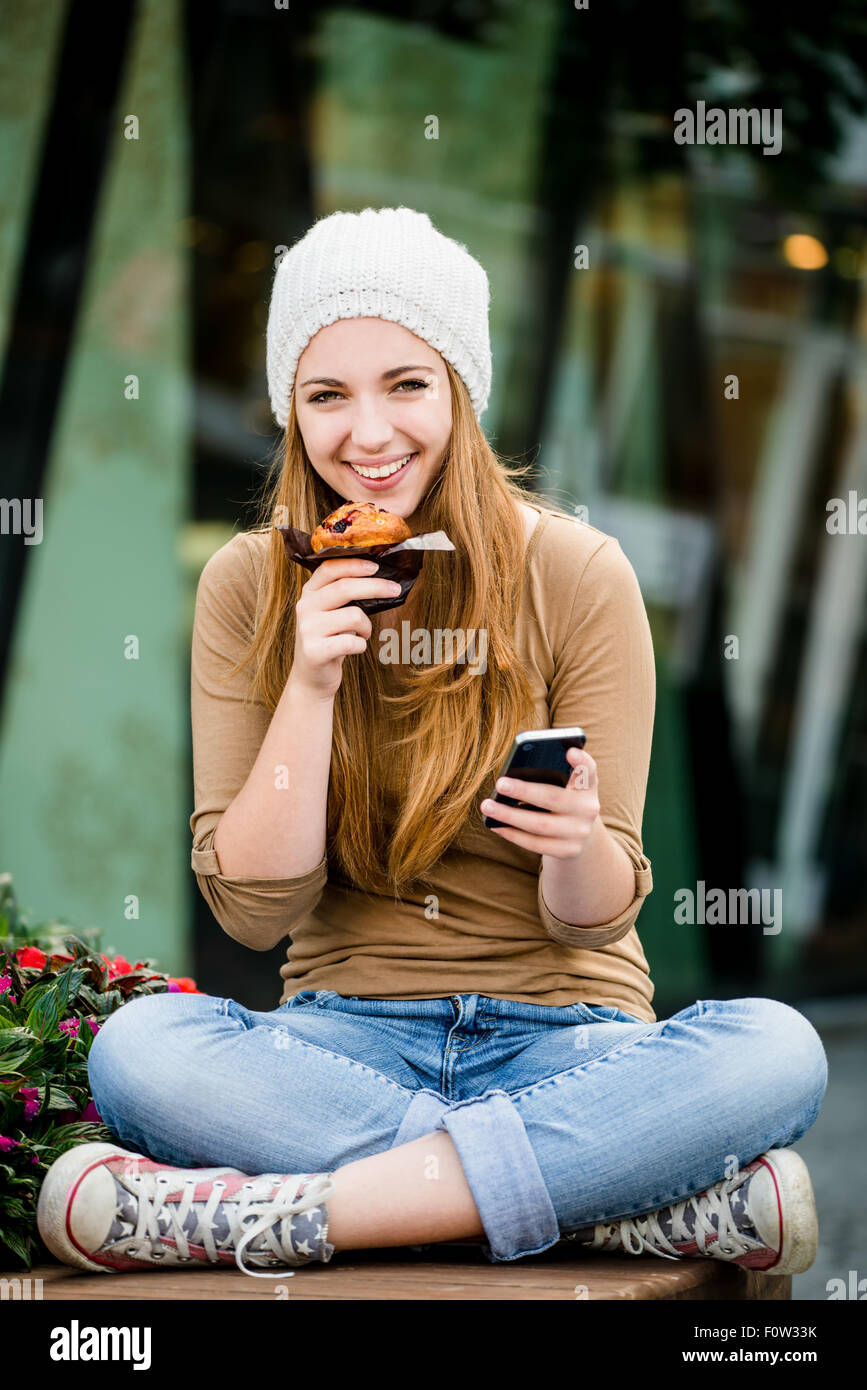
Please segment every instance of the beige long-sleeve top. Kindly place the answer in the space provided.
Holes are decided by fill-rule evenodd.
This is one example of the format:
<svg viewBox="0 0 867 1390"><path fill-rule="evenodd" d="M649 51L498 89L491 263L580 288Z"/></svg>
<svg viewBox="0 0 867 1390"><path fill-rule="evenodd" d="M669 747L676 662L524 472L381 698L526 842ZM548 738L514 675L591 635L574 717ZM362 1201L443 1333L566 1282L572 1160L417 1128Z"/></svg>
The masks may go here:
<svg viewBox="0 0 867 1390"><path fill-rule="evenodd" d="M282 1004L301 989L329 989L357 997L415 999L469 992L554 1007L581 1002L614 1006L644 1021L654 1022L653 985L635 924L644 898L652 889L651 865L642 848L642 823L655 705L655 667L650 629L636 576L617 540L582 522L542 512L525 551L524 588L514 636L532 685L540 726L583 726L597 769L602 821L635 866L635 891L632 903L612 921L590 926L572 925L552 916L541 894L542 857L508 842L484 827L478 809L423 884L399 900L362 893L329 868L327 851L319 865L298 878L268 879L224 875L212 843L219 820L248 777L272 717L263 701L242 702L250 681L250 669L229 681L218 680L249 646L256 616L258 582L269 538L267 533L237 533L208 560L198 582L191 656L191 704L194 786L192 869L217 922L233 938L255 950L268 950L288 936L287 962L281 968ZM496 773L480 790L476 803L493 794Z"/></svg>

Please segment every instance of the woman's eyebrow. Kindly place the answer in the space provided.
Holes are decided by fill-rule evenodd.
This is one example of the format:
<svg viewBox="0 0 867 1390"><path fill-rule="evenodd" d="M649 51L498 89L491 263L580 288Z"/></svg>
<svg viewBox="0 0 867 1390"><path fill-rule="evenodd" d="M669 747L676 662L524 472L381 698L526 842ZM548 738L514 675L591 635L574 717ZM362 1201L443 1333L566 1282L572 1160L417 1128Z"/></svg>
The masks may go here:
<svg viewBox="0 0 867 1390"><path fill-rule="evenodd" d="M390 380L408 371L415 370L436 371L430 364L411 364L388 370L382 374L382 380ZM347 384L335 378L310 378L300 384L302 389L311 384L322 384L343 389Z"/></svg>

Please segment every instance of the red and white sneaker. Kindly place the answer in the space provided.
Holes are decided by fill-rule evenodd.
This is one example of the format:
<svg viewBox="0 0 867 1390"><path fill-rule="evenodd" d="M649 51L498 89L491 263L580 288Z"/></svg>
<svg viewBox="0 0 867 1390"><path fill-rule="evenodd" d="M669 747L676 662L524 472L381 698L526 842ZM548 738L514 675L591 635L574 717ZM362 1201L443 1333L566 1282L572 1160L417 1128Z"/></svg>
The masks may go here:
<svg viewBox="0 0 867 1390"><path fill-rule="evenodd" d="M724 1260L743 1267L781 1276L804 1272L815 1260L818 1241L818 1225L814 1194L806 1163L792 1148L775 1148L760 1156L734 1175L689 1198L641 1216L584 1228L563 1237L593 1250L633 1254L651 1253L674 1259L695 1256Z"/></svg>
<svg viewBox="0 0 867 1390"><path fill-rule="evenodd" d="M249 1175L229 1167L176 1168L110 1143L91 1142L76 1146L60 1156L49 1168L40 1191L37 1210L38 1230L47 1247L61 1262L94 1272L125 1272L159 1268L235 1264L242 1272L259 1277L286 1277L250 1268L242 1259L259 1266L300 1266L316 1260L327 1264L335 1250L327 1241L328 1218L325 1202L335 1189L330 1173Z"/></svg>

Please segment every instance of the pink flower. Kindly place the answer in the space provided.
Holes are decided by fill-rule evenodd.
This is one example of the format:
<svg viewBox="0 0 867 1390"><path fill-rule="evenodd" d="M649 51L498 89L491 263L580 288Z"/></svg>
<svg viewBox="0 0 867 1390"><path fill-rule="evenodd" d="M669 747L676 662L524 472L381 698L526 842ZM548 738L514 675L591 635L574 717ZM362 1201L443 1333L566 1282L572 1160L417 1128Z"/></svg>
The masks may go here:
<svg viewBox="0 0 867 1390"><path fill-rule="evenodd" d="M38 1095L38 1089L33 1087L20 1087L19 1094L25 1101L24 1116L25 1120L30 1120L38 1113L40 1106L40 1101Z"/></svg>
<svg viewBox="0 0 867 1390"><path fill-rule="evenodd" d="M15 1147L21 1146L19 1141L0 1135L0 1152L10 1152Z"/></svg>
<svg viewBox="0 0 867 1390"><path fill-rule="evenodd" d="M0 978L0 995L10 988L12 981L11 976L7 975L2 975Z"/></svg>
<svg viewBox="0 0 867 1390"><path fill-rule="evenodd" d="M74 1039L78 1036L80 1025L80 1021L77 1017L73 1016L60 1022L58 1026L60 1031L67 1033Z"/></svg>
<svg viewBox="0 0 867 1390"><path fill-rule="evenodd" d="M168 980L167 991L169 992L182 992L180 985L173 980Z"/></svg>
<svg viewBox="0 0 867 1390"><path fill-rule="evenodd" d="M98 1123L102 1123L102 1119L92 1099L78 1117L80 1121Z"/></svg>

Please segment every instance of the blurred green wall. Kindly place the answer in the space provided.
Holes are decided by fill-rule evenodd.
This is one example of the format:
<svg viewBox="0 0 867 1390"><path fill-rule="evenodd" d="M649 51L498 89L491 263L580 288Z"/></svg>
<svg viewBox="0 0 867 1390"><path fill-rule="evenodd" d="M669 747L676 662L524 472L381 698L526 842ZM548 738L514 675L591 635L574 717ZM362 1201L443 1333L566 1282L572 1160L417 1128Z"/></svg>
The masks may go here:
<svg viewBox="0 0 867 1390"><path fill-rule="evenodd" d="M189 911L188 636L178 534L189 508L188 283L177 228L186 211L187 125L183 99L180 6L175 0L152 0L139 6L127 70L123 75L85 285L44 482L44 535L29 551L2 716L0 764L0 867L11 873L19 905L34 921L54 917L103 930L103 945L135 959L147 956L173 974L190 973ZM0 244L8 254L21 244L39 153L41 123L52 89L50 72L63 5L5 5L2 17L7 60L5 103L18 113L15 123L1 118L3 192L17 195L0 200ZM14 274L8 258L0 282L0 322L7 323ZM139 139L125 139L129 115L139 118ZM128 398L131 376L138 377L138 399Z"/></svg>

